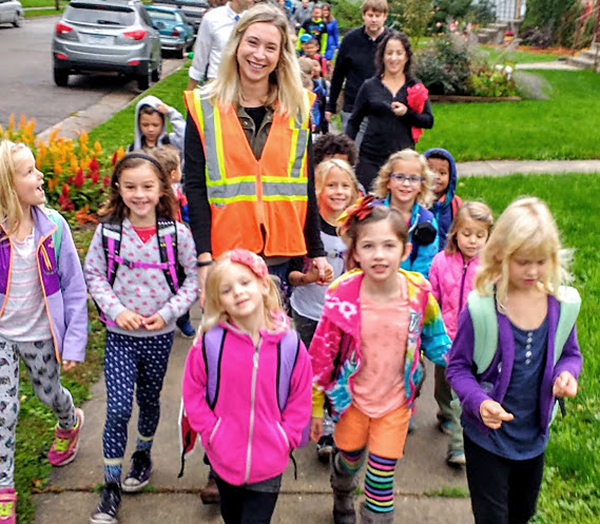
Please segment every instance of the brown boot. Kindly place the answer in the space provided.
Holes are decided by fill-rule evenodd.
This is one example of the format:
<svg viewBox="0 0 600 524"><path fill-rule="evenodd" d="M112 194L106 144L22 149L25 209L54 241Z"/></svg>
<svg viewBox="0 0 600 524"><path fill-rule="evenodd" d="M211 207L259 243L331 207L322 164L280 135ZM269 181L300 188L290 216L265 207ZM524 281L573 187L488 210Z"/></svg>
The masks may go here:
<svg viewBox="0 0 600 524"><path fill-rule="evenodd" d="M220 504L220 497L217 485L213 476L208 479L207 485L201 490L200 495L203 504Z"/></svg>

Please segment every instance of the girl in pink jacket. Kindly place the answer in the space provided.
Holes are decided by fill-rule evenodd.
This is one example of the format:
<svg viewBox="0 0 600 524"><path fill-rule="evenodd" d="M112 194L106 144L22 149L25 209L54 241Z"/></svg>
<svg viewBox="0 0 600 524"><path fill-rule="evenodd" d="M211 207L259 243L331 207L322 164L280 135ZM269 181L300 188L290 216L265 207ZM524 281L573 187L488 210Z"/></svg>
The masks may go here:
<svg viewBox="0 0 600 524"><path fill-rule="evenodd" d="M432 287L432 293L440 305L447 333L451 340L455 338L459 313L466 304L467 298L473 287L473 282L479 261L479 253L487 241L493 222L492 213L488 206L480 202L465 202L458 210L451 225L445 249L437 254L432 261L429 277ZM434 395L440 410L438 417L440 430L450 436L447 458L447 464L453 467L460 467L465 464L462 430L460 423L460 405L451 401L455 398L446 379L444 367L435 365L435 386Z"/></svg>
<svg viewBox="0 0 600 524"><path fill-rule="evenodd" d="M216 478L221 500L221 514L226 524L270 522L280 488L282 474L288 463L290 452L300 444L303 431L309 424L311 412L312 370L307 351L295 332L291 330L286 316L281 310L279 295L263 259L247 250L237 249L226 253L217 260L207 279L205 312L201 334L189 352L183 378L183 403L191 427L199 434Z"/></svg>

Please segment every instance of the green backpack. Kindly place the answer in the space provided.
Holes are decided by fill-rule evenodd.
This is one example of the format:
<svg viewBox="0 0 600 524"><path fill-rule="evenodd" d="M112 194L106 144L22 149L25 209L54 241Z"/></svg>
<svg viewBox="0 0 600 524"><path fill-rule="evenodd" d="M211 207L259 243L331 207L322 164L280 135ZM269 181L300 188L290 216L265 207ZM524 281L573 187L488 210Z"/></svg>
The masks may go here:
<svg viewBox="0 0 600 524"><path fill-rule="evenodd" d="M477 373L481 374L490 367L497 350L498 338L498 327L494 294L482 296L472 290L467 299L469 312L472 320L474 335L474 348L473 361L477 367ZM559 319L555 336L554 357L554 364L556 364L562 354L563 348L575 324L581 305L581 297L575 288L567 286L560 286L558 296L560 307Z"/></svg>
<svg viewBox="0 0 600 524"><path fill-rule="evenodd" d="M60 250L62 242L63 230L63 222L60 213L53 209L46 207L45 206L44 210L47 216L57 227L57 228L52 235L54 249L57 269L58 267Z"/></svg>

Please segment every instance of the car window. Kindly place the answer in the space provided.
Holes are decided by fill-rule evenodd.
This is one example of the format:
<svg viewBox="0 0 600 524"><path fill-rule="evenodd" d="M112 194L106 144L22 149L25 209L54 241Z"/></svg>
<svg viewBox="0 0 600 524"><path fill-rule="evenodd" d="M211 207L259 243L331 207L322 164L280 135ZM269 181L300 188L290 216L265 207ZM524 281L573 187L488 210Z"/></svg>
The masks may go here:
<svg viewBox="0 0 600 524"><path fill-rule="evenodd" d="M65 8L64 18L70 21L84 23L89 23L101 25L108 25L129 26L135 24L135 12L130 8L126 7L102 5L80 4L71 4Z"/></svg>
<svg viewBox="0 0 600 524"><path fill-rule="evenodd" d="M158 11L150 10L148 13L152 19L176 21L177 19L176 13L171 13L162 11Z"/></svg>

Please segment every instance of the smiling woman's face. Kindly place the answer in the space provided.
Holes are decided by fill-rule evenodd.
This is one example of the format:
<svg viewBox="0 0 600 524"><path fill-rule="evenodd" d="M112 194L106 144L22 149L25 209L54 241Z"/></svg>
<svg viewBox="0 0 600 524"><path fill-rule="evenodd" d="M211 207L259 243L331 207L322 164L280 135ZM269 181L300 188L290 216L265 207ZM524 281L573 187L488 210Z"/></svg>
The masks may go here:
<svg viewBox="0 0 600 524"><path fill-rule="evenodd" d="M278 64L281 51L282 40L280 31L274 24L267 22L258 22L249 26L246 30L241 40L236 53L239 72L242 82L250 84L255 84L268 83L269 74L274 71Z"/></svg>

